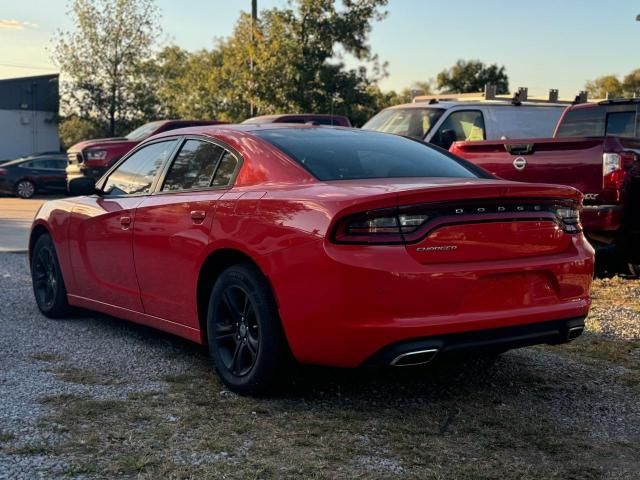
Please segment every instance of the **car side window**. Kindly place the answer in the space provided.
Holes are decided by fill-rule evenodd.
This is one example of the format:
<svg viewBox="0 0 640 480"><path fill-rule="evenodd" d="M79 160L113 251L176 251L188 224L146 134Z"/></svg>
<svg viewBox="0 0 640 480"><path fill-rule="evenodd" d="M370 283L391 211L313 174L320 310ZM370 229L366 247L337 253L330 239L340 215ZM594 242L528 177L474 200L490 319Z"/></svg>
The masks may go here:
<svg viewBox="0 0 640 480"><path fill-rule="evenodd" d="M104 195L121 195L144 194L150 193L151 187L156 176L161 168L168 159L175 147L177 140L158 142L141 148L129 157L110 174L103 188Z"/></svg>
<svg viewBox="0 0 640 480"><path fill-rule="evenodd" d="M38 160L33 160L31 168L42 169L56 169L56 161L51 159L42 159Z"/></svg>
<svg viewBox="0 0 640 480"><path fill-rule="evenodd" d="M190 139L185 142L179 152L168 171L162 191L172 191L205 188L211 185L212 179L219 161L224 152L224 149L212 143Z"/></svg>
<svg viewBox="0 0 640 480"><path fill-rule="evenodd" d="M477 141L485 139L485 126L482 112L477 110L453 111L444 121L439 128L433 142L443 148L448 149L454 141Z"/></svg>
<svg viewBox="0 0 640 480"><path fill-rule="evenodd" d="M636 112L635 111L611 112L607 113L606 120L606 128L605 135L608 136L635 137Z"/></svg>
<svg viewBox="0 0 640 480"><path fill-rule="evenodd" d="M238 161L236 157L226 150L217 169L213 180L212 185L217 187L226 186L230 184L237 166Z"/></svg>

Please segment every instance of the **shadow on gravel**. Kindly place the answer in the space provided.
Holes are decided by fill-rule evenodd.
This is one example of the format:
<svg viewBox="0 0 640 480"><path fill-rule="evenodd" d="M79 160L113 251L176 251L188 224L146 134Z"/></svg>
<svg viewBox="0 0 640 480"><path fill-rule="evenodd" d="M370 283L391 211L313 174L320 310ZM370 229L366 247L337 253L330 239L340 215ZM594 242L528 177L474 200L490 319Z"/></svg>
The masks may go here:
<svg viewBox="0 0 640 480"><path fill-rule="evenodd" d="M352 398L375 406L384 403L413 403L417 401L433 401L478 395L490 390L499 390L503 387L517 387L545 381L513 354L508 353L498 357L467 357L435 361L423 367L385 367L345 369L316 366L297 366L283 383L282 391L270 398L286 400L302 400L309 402L319 400ZM160 349L165 357L186 359L199 371L212 369L207 348L162 331L109 316L90 312L79 312L77 316L65 321L78 322L93 321L107 332L120 335L125 331L128 336L155 349ZM215 384L223 388L216 375L212 374Z"/></svg>

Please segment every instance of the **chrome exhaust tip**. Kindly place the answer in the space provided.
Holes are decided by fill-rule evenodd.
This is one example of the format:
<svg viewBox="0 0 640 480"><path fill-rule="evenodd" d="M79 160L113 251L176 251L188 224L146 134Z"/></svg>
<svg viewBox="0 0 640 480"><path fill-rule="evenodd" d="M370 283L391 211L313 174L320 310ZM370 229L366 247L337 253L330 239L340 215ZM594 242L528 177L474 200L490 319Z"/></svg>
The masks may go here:
<svg viewBox="0 0 640 480"><path fill-rule="evenodd" d="M583 332L584 330L584 326L576 326L578 327L573 327L568 329L567 334L567 341L571 341L575 339L580 336Z"/></svg>
<svg viewBox="0 0 640 480"><path fill-rule="evenodd" d="M425 350L420 350L408 352L397 356L391 361L390 366L398 367L423 365L432 361L438 353L439 349L427 349Z"/></svg>

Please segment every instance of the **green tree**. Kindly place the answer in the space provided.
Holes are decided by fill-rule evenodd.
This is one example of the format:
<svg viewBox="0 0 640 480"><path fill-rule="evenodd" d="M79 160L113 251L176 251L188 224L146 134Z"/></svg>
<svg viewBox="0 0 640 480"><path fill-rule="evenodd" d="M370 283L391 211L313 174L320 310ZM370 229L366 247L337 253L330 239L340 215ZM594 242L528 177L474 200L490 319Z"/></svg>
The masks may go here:
<svg viewBox="0 0 640 480"><path fill-rule="evenodd" d="M64 151L71 146L83 140L102 137L106 134L104 126L97 123L89 119L79 117L76 115L72 115L60 121L59 128L59 134L61 147Z"/></svg>
<svg viewBox="0 0 640 480"><path fill-rule="evenodd" d="M372 22L382 19L385 14L381 9L387 4L387 0L294 0L288 8L261 11L259 22L254 24L248 15L242 15L231 37L219 44L218 48L222 56L216 87L222 98L222 104L231 119L238 120L249 117L252 104L256 113L298 112L337 113L348 115L355 124L361 124L369 116L375 102L369 89L384 73L384 66L371 53L368 38ZM350 55L363 64L359 68L347 69L341 57L344 53Z"/></svg>
<svg viewBox="0 0 640 480"><path fill-rule="evenodd" d="M585 88L588 93L590 98L605 98L609 94L616 97L620 97L624 95L624 87L616 75L606 75L586 83Z"/></svg>
<svg viewBox="0 0 640 480"><path fill-rule="evenodd" d="M625 96L632 97L636 96L640 96L640 69L634 70L624 77L622 84L622 88Z"/></svg>
<svg viewBox="0 0 640 480"><path fill-rule="evenodd" d="M69 12L76 28L72 31L58 33L54 43L53 58L60 67L63 78L63 102L67 110L107 124L110 136L121 132L132 122L144 117L149 96L140 90L145 84L142 69L143 62L151 56L153 45L160 33L158 9L152 0L72 0Z"/></svg>
<svg viewBox="0 0 640 480"><path fill-rule="evenodd" d="M139 86L139 97L144 108L144 112L147 117L156 119L167 118L211 119L224 117L221 86L221 53L218 49L197 51L192 53L174 45L164 48L152 59L144 63L142 67L144 83ZM146 85L153 85L153 89L149 89Z"/></svg>
<svg viewBox="0 0 640 480"><path fill-rule="evenodd" d="M470 93L483 91L486 84L492 84L496 86L496 93L501 94L509 93L509 84L504 65L500 67L496 64L487 66L482 62L478 60L466 60L459 59L454 66L439 73L436 78L436 87L446 93Z"/></svg>

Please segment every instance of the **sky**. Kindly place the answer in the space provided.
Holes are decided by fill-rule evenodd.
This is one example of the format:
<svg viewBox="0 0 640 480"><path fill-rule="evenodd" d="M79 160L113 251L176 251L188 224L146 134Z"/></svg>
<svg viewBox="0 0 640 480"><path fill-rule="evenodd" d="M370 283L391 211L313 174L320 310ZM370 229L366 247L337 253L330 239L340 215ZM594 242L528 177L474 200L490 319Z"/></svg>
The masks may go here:
<svg viewBox="0 0 640 480"><path fill-rule="evenodd" d="M476 59L505 66L512 91L519 87L529 87L529 95L544 95L551 88L559 88L561 97L573 97L588 80L607 74L623 75L640 66L637 50L640 40L640 23L634 20L640 12L640 3L636 0L529 0L457 0L453 2L429 0L389 0L387 18L374 24L370 37L372 52L388 63L388 76L380 84L384 90L405 88L417 81L429 80L459 59ZM74 27L67 15L67 0L0 0L0 78L43 74L58 71L51 63L49 51L52 37L57 29L68 30ZM251 0L156 0L162 12L163 44L174 43L190 51L213 46L216 38L226 37L231 33L240 11L250 9ZM259 9L285 6L288 0L258 0Z"/></svg>

